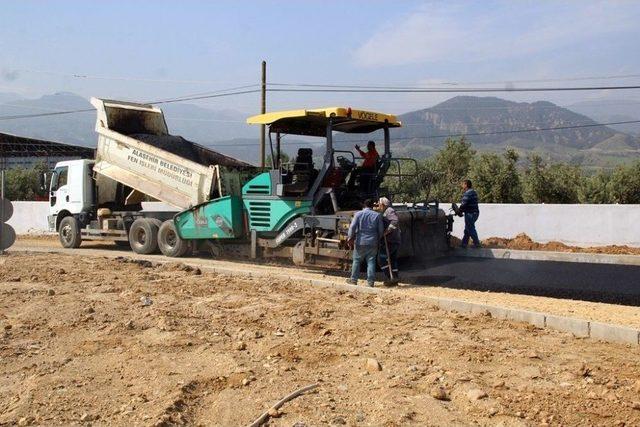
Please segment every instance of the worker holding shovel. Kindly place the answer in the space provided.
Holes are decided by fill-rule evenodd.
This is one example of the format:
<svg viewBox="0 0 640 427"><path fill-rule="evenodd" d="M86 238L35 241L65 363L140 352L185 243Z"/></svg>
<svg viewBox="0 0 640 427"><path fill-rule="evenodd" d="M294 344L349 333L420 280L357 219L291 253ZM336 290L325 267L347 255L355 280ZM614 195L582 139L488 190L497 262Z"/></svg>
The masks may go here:
<svg viewBox="0 0 640 427"><path fill-rule="evenodd" d="M399 281L398 258L398 252L401 242L401 235L398 216L389 199L385 197L381 197L377 204L377 209L382 215L385 228L380 244L379 257L381 268L387 278L384 283L386 285L396 285Z"/></svg>

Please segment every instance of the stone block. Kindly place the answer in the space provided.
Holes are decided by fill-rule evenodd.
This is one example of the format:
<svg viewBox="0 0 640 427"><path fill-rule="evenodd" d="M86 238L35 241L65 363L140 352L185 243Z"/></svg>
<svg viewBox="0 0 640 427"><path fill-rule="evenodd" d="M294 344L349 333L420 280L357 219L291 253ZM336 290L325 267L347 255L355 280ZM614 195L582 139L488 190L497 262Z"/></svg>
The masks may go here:
<svg viewBox="0 0 640 427"><path fill-rule="evenodd" d="M639 330L616 325L605 324L598 322L590 322L590 336L591 338L609 342L616 342L625 344L640 345L640 332Z"/></svg>
<svg viewBox="0 0 640 427"><path fill-rule="evenodd" d="M588 337L590 333L589 321L585 320L552 315L546 315L546 325L547 327L561 331L568 332L578 337Z"/></svg>

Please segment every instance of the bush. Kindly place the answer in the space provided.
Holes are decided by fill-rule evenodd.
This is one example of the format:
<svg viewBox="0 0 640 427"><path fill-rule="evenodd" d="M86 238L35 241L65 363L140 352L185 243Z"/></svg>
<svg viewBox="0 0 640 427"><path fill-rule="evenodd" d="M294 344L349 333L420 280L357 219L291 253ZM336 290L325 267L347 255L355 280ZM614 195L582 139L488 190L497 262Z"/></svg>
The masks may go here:
<svg viewBox="0 0 640 427"><path fill-rule="evenodd" d="M497 154L489 153L480 154L472 163L469 174L475 188L479 195L482 195L482 201L486 203L522 203L523 199L521 178L516 166L519 156L515 150L511 149L507 149L505 153L501 156Z"/></svg>
<svg viewBox="0 0 640 427"><path fill-rule="evenodd" d="M35 200L36 196L44 197L48 193L40 188L40 178L42 174L48 170L44 163L40 163L31 168L14 168L5 171L5 197L12 201Z"/></svg>
<svg viewBox="0 0 640 427"><path fill-rule="evenodd" d="M610 196L613 203L636 204L640 203L640 160L637 160L636 162L628 166L623 166L619 167L612 173L609 185Z"/></svg>
<svg viewBox="0 0 640 427"><path fill-rule="evenodd" d="M530 157L530 165L525 172L525 181L523 198L526 203L579 203L579 191L582 186L583 178L581 170L578 167L555 163L550 165L546 164L539 155L535 154Z"/></svg>

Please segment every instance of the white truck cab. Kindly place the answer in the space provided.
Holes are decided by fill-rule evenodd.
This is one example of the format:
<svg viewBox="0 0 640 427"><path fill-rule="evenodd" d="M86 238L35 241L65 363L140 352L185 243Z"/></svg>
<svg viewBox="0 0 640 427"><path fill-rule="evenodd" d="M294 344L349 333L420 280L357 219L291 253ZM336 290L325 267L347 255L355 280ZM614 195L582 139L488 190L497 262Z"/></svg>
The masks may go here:
<svg viewBox="0 0 640 427"><path fill-rule="evenodd" d="M57 163L51 177L49 198L50 202L48 221L50 231L58 231L60 221L65 217L71 215L81 215L90 211L95 208L94 186L92 176L94 160L71 160Z"/></svg>

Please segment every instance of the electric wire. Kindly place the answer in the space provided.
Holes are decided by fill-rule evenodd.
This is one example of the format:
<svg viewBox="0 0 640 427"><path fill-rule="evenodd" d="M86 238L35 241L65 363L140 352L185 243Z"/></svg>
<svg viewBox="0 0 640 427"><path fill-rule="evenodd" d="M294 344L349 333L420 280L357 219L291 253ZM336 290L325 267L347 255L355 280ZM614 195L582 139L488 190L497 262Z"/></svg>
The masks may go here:
<svg viewBox="0 0 640 427"><path fill-rule="evenodd" d="M597 123L540 128L519 129L499 131L479 132L448 134L418 136L395 138L391 138L392 142L404 140L423 139L429 139L446 138L468 136L497 135L501 134L518 133L534 132L551 131L584 128L607 126L636 123L640 123L640 120L630 120L626 121L622 121L602 123ZM209 147L255 146L255 143L246 143L218 144L204 144ZM373 138L366 139L349 139L343 140L335 139L334 143L344 143L365 142ZM287 145L321 144L321 142L310 142L296 142L290 143Z"/></svg>
<svg viewBox="0 0 640 427"><path fill-rule="evenodd" d="M207 95L202 95L190 96L145 102L149 104L163 104L187 101L191 100L215 98L252 93L260 92L259 88L253 90L249 90L224 93L219 93ZM81 113L95 111L94 107L89 109L80 109L74 110L58 111L47 113L39 113L18 115L0 116L0 121L29 118L45 117Z"/></svg>
<svg viewBox="0 0 640 427"><path fill-rule="evenodd" d="M356 88L393 89L420 89L427 88L431 86L446 85L450 86L467 85L499 84L508 85L516 83L545 83L565 81L578 81L601 80L623 79L634 78L640 78L640 74L627 74L623 75L596 76L586 77L553 78L539 79L520 79L496 81L457 82L453 82L443 81L435 83L426 83L420 86L371 84L370 85L356 84L324 84L302 83L288 83L270 82L267 84L273 86L294 87L316 87L339 88Z"/></svg>
<svg viewBox="0 0 640 427"><path fill-rule="evenodd" d="M631 85L627 86L593 86L571 87L542 87L538 88L534 87L516 88L405 88L395 88L391 89L379 88L267 88L267 92L308 92L331 93L482 93L505 92L544 92L567 91L584 91L607 90L631 90L640 89L640 85Z"/></svg>

